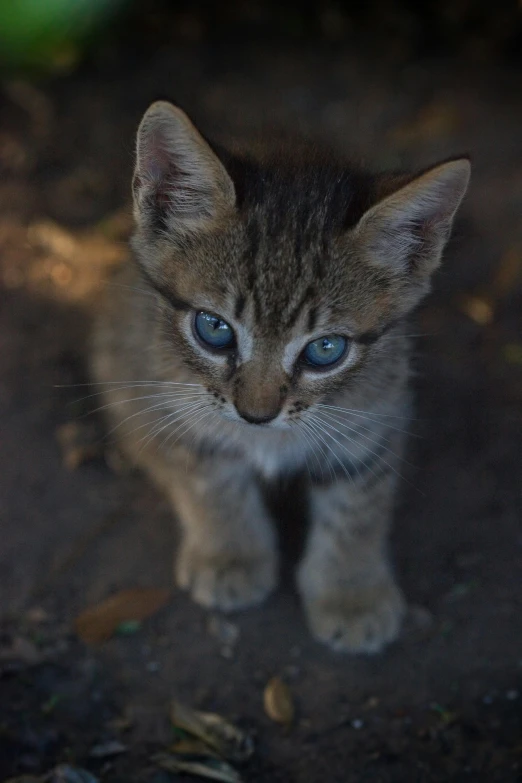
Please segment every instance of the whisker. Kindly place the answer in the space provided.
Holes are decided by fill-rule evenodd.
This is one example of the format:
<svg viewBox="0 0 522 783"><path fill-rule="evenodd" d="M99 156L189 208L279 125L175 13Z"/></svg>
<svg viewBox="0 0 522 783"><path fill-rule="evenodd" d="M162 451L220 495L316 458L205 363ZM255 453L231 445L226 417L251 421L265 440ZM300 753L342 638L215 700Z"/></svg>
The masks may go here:
<svg viewBox="0 0 522 783"><path fill-rule="evenodd" d="M166 381L160 381L156 380L150 381L138 381L131 380L127 381L105 381L70 384L60 384L54 385L54 388L67 388L82 387L120 385L129 385L129 387L142 385L149 386L159 385L162 386L197 386L201 387L201 383L190 383Z"/></svg>
<svg viewBox="0 0 522 783"><path fill-rule="evenodd" d="M330 462L326 451L324 450L320 440L312 427L310 427L308 421L300 419L304 428L308 433L312 441L312 442L319 451L321 459L317 456L317 460L321 468L321 477L324 478L324 469L325 463L328 467L329 473L332 480L335 481L335 473Z"/></svg>
<svg viewBox="0 0 522 783"><path fill-rule="evenodd" d="M402 474L397 470L386 460L380 455L376 452L371 449L365 449L377 458L377 464L382 463L390 469L397 477L406 482L411 486L417 488ZM326 427L334 431L343 436L337 429L327 422L323 422ZM350 454L350 451L342 444L338 444L343 448ZM344 435L350 442L354 442L346 435ZM377 478L377 474L374 473L373 469L371 471Z"/></svg>
<svg viewBox="0 0 522 783"><path fill-rule="evenodd" d="M215 424L214 428L212 431L212 437L219 423L220 418L215 408L213 408L212 412L215 418L207 424ZM191 448L193 448L195 443L196 437L196 433L194 433L191 443ZM186 465L188 468L188 453L187 455Z"/></svg>
<svg viewBox="0 0 522 783"><path fill-rule="evenodd" d="M195 412L201 408L208 406L198 401L189 404L167 415L154 425L150 431L140 440L146 440L142 448L145 448L148 444L162 433L166 429L176 422L184 418L190 413Z"/></svg>
<svg viewBox="0 0 522 783"><path fill-rule="evenodd" d="M351 458L359 476L361 475L357 465L360 459L354 459L354 455L349 450L345 444L341 443L331 435L331 431L327 434L344 450L349 454ZM323 420L317 419L317 421L321 423L330 430L338 434L341 438L345 438L351 443L355 445L355 441L345 434L341 432L332 425ZM376 452L366 446L364 450L377 458L377 467L379 467L382 475L383 469L379 463L380 455ZM370 467L370 471L377 479L380 476ZM382 461L387 464L385 460Z"/></svg>
<svg viewBox="0 0 522 783"><path fill-rule="evenodd" d="M317 435L324 444L333 455L341 467L346 476L353 482L353 478L340 458L333 449L323 436L323 432L312 417L307 420L307 424L315 430ZM329 435L330 438L335 441L336 440L333 436ZM346 449L348 455L350 450ZM335 474L333 474L333 478L335 478Z"/></svg>
<svg viewBox="0 0 522 783"><path fill-rule="evenodd" d="M340 426L351 432L358 434L363 438L376 445L382 446L383 449L391 454L398 459L406 464L410 467L415 467L392 449L385 445L380 441L360 433L357 429L351 427L341 418L333 414L322 411L318 415L326 417ZM356 440L349 438L351 442L355 444ZM341 435L344 435L339 430L335 430Z"/></svg>
<svg viewBox="0 0 522 783"><path fill-rule="evenodd" d="M116 386L116 381L111 387L102 390L71 401L66 404L72 405L89 399L116 391L120 391L129 390L135 388L145 388L149 387L154 388L169 388L170 384L158 383L153 384L140 382L130 383L122 383ZM198 387L203 390L202 384L175 384L175 386L189 388ZM73 388L79 386L91 386L94 384L73 384L75 385L60 386L56 386L53 388ZM176 388L170 393L174 393L182 390Z"/></svg>
<svg viewBox="0 0 522 783"><path fill-rule="evenodd" d="M170 399L174 402L181 400L199 397L208 397L207 392L193 392L185 394L183 393L178 394L170 393L162 393L128 398L107 403L86 413L78 418L84 418L87 416L92 415L119 405L150 399L160 399L160 403L157 404L168 403Z"/></svg>
<svg viewBox="0 0 522 783"><path fill-rule="evenodd" d="M107 434L107 436L111 435L115 430L133 418L149 413L161 410L170 409L172 402L164 401L163 402L143 408L129 415L115 425ZM138 430L145 426L149 426L151 422L147 422L134 429L128 434L132 434ZM182 404L185 400L179 400Z"/></svg>
<svg viewBox="0 0 522 783"><path fill-rule="evenodd" d="M353 454L348 448L346 444L340 443L329 431L327 436L333 439L342 450L346 452L350 458L359 478L361 478L361 473L359 469L358 463L360 460L356 459ZM383 472L382 466L377 463L377 467L380 468L381 473L379 474L374 471L373 467L369 466L370 473L378 479L382 476ZM330 427L328 428L331 429L342 437L346 438L352 442L350 438L343 433L334 428ZM325 421L321 422L328 427L328 425ZM353 482L353 476L352 479Z"/></svg>
<svg viewBox="0 0 522 783"><path fill-rule="evenodd" d="M394 414L389 414L379 413L372 411L368 411L357 409L344 408L344 407L328 405L322 403L318 403L317 406L354 414L362 414L367 417L373 416L381 418L389 418L400 419L409 421L414 420L411 416L401 416Z"/></svg>
<svg viewBox="0 0 522 783"><path fill-rule="evenodd" d="M298 430L298 437L302 437L305 442L305 449L304 454L305 462L308 474L311 480L312 478L312 472L308 460L308 456L307 451L310 450L310 454L314 455L314 451L310 442L305 435L303 430L298 428L296 422L289 422L290 427Z"/></svg>
<svg viewBox="0 0 522 783"><path fill-rule="evenodd" d="M385 424L388 429L407 435L411 435L413 437L420 437L417 434L403 428L398 427L392 424L388 421L385 421L384 418L376 419L366 414L360 413L360 412L342 408L335 406L329 406L319 403L314 407L342 413L377 424ZM392 418L407 418L405 417L394 417ZM369 432L372 429L367 428ZM380 414L374 414L380 416ZM382 416L386 416L384 413Z"/></svg>
<svg viewBox="0 0 522 783"><path fill-rule="evenodd" d="M170 444L169 448L172 449L182 436L186 434L195 424L202 421L210 415L214 409L211 403L207 406L202 406L202 410L205 407L210 407L210 411L204 414L198 419L196 417L199 412L199 410L194 411L190 416L189 421L193 420L191 425L187 428L179 433L175 440ZM172 436L176 434L183 425L181 424L170 434L162 444L162 448L164 448Z"/></svg>
<svg viewBox="0 0 522 783"><path fill-rule="evenodd" d="M311 454L323 471L323 463L317 456L315 452L314 443L310 440L310 436L306 431L304 427L300 427L297 421L289 421L290 426L297 430L299 437L302 437L305 442L305 459L306 465L310 478L312 478L312 472L309 465L308 460L307 451L309 448Z"/></svg>

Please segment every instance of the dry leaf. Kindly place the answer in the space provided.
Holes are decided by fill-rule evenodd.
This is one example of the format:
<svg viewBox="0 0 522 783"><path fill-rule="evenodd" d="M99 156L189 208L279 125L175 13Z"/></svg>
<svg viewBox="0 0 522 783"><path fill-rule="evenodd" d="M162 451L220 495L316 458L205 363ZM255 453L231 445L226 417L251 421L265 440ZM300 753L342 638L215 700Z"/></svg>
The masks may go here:
<svg viewBox="0 0 522 783"><path fill-rule="evenodd" d="M286 725L290 725L293 721L295 713L293 699L288 685L278 677L273 677L267 684L264 691L264 706L266 714L274 721Z"/></svg>
<svg viewBox="0 0 522 783"><path fill-rule="evenodd" d="M218 758L219 757L216 751L210 747L200 739L196 738L188 737L186 738L181 738L174 743L170 748L170 752L177 756L206 757Z"/></svg>
<svg viewBox="0 0 522 783"><path fill-rule="evenodd" d="M176 773L180 772L225 783L242 783L242 779L238 772L226 762L212 757L190 760L164 754L161 754L154 759L159 766L168 771Z"/></svg>
<svg viewBox="0 0 522 783"><path fill-rule="evenodd" d="M120 742L116 740L112 740L107 742L98 744L93 747L90 752L90 757L102 759L128 752L128 748Z"/></svg>
<svg viewBox="0 0 522 783"><path fill-rule="evenodd" d="M174 726L198 738L215 750L224 758L234 761L242 762L251 756L253 752L253 742L250 736L217 714L200 712L194 710L176 701L171 705L171 721Z"/></svg>
<svg viewBox="0 0 522 783"><path fill-rule="evenodd" d="M162 588L131 588L119 592L111 596L97 605L82 612L75 620L74 627L77 634L85 643L95 644L105 641L111 637L122 623L132 621L140 621L156 613L168 602L170 595L170 590Z"/></svg>

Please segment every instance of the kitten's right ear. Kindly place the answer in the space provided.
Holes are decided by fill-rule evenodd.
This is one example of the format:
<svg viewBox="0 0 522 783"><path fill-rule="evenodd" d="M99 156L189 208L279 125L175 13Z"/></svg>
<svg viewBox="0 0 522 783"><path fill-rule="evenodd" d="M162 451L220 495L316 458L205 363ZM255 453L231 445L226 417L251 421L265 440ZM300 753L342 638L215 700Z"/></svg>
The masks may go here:
<svg viewBox="0 0 522 783"><path fill-rule="evenodd" d="M235 203L235 190L231 179L222 164L182 110L167 102L159 101L152 104L143 117L137 133L137 158L133 181L134 215L139 227L155 233L185 234L207 229L232 211Z"/></svg>

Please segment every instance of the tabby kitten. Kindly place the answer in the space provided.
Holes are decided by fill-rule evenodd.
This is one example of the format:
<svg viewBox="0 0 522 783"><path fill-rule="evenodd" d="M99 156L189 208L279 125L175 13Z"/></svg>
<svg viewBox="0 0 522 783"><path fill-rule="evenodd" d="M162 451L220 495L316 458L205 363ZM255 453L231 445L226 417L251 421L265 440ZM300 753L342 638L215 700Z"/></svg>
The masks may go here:
<svg viewBox="0 0 522 783"><path fill-rule="evenodd" d="M450 160L416 175L371 175L314 152L263 158L218 151L206 142L179 108L162 101L151 105L139 126L133 192L136 229L132 242L136 263L125 268L120 285L109 288L108 300L96 323L91 359L94 379L103 384L107 412L125 453L168 493L184 533L175 563L175 580L202 606L231 611L259 603L276 587L279 563L276 538L260 489L260 477L307 472L311 529L296 580L313 635L338 651L375 653L397 637L406 606L387 557L387 538L409 409L408 342L403 319L429 290L431 274L438 266L457 209L468 184L470 166L467 159Z"/></svg>

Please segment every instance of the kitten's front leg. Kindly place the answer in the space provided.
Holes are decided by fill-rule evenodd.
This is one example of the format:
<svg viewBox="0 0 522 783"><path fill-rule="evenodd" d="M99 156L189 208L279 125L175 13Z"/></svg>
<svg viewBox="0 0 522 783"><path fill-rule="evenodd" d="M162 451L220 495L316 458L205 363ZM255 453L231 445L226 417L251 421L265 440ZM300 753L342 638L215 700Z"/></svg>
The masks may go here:
<svg viewBox="0 0 522 783"><path fill-rule="evenodd" d="M255 476L244 464L219 457L213 460L193 461L189 468L181 461L170 493L182 526L182 539L175 563L175 575L178 586L190 592L193 599L201 605L231 611L260 603L274 589L277 580L278 560L275 536Z"/></svg>
<svg viewBox="0 0 522 783"><path fill-rule="evenodd" d="M356 653L376 653L397 637L405 610L405 605L401 592L395 583L387 556L387 532L393 504L394 480L388 475L378 479L371 475L369 481L356 476L351 482L346 477L326 486L314 486L311 491L312 525L303 561L298 571L298 583L311 629L315 636L335 650Z"/></svg>

